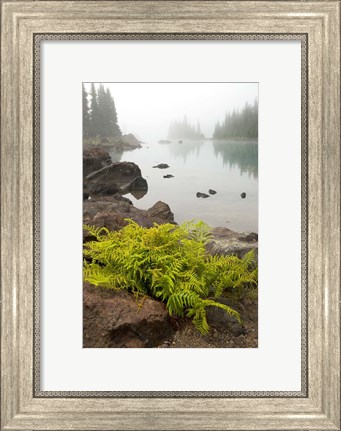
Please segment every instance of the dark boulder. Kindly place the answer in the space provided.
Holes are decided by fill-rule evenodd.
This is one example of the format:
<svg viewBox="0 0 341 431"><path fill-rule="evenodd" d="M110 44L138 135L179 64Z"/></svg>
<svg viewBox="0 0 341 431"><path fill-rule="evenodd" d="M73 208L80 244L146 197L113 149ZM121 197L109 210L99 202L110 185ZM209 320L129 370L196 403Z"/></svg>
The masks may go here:
<svg viewBox="0 0 341 431"><path fill-rule="evenodd" d="M147 182L144 178L140 176L141 177L137 177L130 183L129 188L129 190L130 192L135 191L140 191L147 192L148 188L148 186Z"/></svg>
<svg viewBox="0 0 341 431"><path fill-rule="evenodd" d="M121 202L125 202L131 205L133 205L132 201L129 199L123 196L118 193L117 193L111 197L116 201Z"/></svg>
<svg viewBox="0 0 341 431"><path fill-rule="evenodd" d="M84 148L83 153L83 178L89 174L102 168L103 167L108 165L112 163L111 158L108 152L101 147L94 146L92 147L88 147Z"/></svg>
<svg viewBox="0 0 341 431"><path fill-rule="evenodd" d="M84 189L88 191L86 193L92 196L95 195L112 195L123 191L123 190L119 188L117 184L93 184L89 185L89 183L85 183L87 184L84 184Z"/></svg>
<svg viewBox="0 0 341 431"><path fill-rule="evenodd" d="M87 175L84 179L83 184L83 191L90 194L91 196L96 195L107 195L119 193L122 194L128 193L134 191L142 191L147 192L148 188L147 182L143 177L142 179L140 168L135 163L129 162L120 162L118 163L113 163Z"/></svg>
<svg viewBox="0 0 341 431"><path fill-rule="evenodd" d="M240 196L241 196L242 199L245 199L246 197L246 193L244 192L242 192Z"/></svg>
<svg viewBox="0 0 341 431"><path fill-rule="evenodd" d="M206 308L207 321L209 325L219 330L223 330L228 331L232 334L237 337L246 333L245 328L238 322L237 318L229 314L224 310L220 308L212 306ZM227 299L223 298L218 298L214 301L230 306L234 310L234 305L230 303Z"/></svg>
<svg viewBox="0 0 341 431"><path fill-rule="evenodd" d="M172 339L174 331L172 327L170 318L163 303L152 299L148 297L141 298L139 302L136 301L133 295L125 291L121 291L115 292L109 289L94 286L89 283L84 283L83 294L83 348L138 348L157 347L165 341Z"/></svg>
<svg viewBox="0 0 341 431"><path fill-rule="evenodd" d="M217 192L215 190L211 189L210 188L208 192L210 193L208 194L215 195Z"/></svg>
<svg viewBox="0 0 341 431"><path fill-rule="evenodd" d="M168 175L164 175L163 178L169 179L167 178L173 178L174 176L170 174L166 174Z"/></svg>

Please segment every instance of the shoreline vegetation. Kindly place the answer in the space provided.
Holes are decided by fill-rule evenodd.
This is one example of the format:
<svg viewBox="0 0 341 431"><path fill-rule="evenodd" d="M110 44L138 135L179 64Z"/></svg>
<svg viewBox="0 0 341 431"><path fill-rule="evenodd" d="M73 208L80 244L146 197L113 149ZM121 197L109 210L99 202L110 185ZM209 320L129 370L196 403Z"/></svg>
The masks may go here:
<svg viewBox="0 0 341 431"><path fill-rule="evenodd" d="M170 207L160 200L147 210L139 209L124 195L128 193L140 197L148 192L148 183L143 177L139 166L132 162L112 162L110 151L134 151L142 147L143 143L132 134L122 134L118 125L115 104L109 90L102 85L97 88L92 83L90 95L83 89L83 223L84 277L83 300L83 347L96 348L131 347L136 348L155 347L159 348L258 347L258 234L250 232L238 233L223 227L211 228L202 222L177 225ZM251 125L257 108L256 103L252 106L246 105L242 112L227 115L222 125L217 124L212 140L218 142L215 151L220 151L219 145L230 138L223 136L224 127L234 119L236 125L241 117L248 118L247 129L249 136L232 138L241 144L255 136ZM171 123L168 137L158 143L167 144L175 140L179 144L190 139L205 139L198 124L194 128L185 117L183 121Z"/></svg>

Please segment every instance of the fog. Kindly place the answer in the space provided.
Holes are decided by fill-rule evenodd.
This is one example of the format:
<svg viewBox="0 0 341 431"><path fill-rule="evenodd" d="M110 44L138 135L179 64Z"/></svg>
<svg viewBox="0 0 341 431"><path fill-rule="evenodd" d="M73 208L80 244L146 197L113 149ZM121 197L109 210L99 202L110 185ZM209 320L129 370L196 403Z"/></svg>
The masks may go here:
<svg viewBox="0 0 341 431"><path fill-rule="evenodd" d="M212 137L216 123L224 119L226 112L242 108L246 102L253 104L258 97L258 83L103 83L105 87L109 87L115 102L119 125L123 133L132 133L139 139L145 142L167 138L170 123L175 120L182 120L186 114L188 122L195 126L200 122L201 132L208 138ZM85 84L86 90L90 92L90 84Z"/></svg>

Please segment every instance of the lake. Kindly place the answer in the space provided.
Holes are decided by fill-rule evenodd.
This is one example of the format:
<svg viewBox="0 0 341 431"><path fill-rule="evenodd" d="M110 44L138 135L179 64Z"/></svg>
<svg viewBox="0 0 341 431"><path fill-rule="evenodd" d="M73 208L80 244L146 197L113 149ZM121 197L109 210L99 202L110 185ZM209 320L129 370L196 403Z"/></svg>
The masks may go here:
<svg viewBox="0 0 341 431"><path fill-rule="evenodd" d="M258 147L257 142L231 141L225 142L208 140L196 141L189 141L183 140L183 142L161 143L156 142L144 143L142 148L131 151L117 152L110 152L113 162L124 161L130 161L135 163L140 167L143 177L148 181L148 192L143 196L126 195L138 208L147 209L160 200L168 204L174 214L175 220L178 224L193 219L202 220L213 227L220 226L239 232L251 231L258 232ZM214 189L217 193L206 198L198 198L195 193L199 192L208 194L209 189ZM152 168L159 163L165 163L170 166L166 169ZM173 178L162 178L168 174L172 174ZM245 199L241 199L241 193L246 193Z"/></svg>

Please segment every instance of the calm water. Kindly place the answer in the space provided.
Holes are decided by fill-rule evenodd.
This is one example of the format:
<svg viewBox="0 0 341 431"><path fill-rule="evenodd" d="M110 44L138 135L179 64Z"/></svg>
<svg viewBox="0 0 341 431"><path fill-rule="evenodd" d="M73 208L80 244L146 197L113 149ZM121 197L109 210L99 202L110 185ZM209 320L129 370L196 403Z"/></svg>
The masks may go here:
<svg viewBox="0 0 341 431"><path fill-rule="evenodd" d="M193 219L201 219L213 227L222 226L239 232L248 231L258 232L258 145L253 142L231 142L225 143L208 141L183 141L183 143L173 142L169 144L149 143L143 144L143 148L119 153L115 152L111 154L113 161L132 161L140 167L143 177L148 181L148 192L138 199L131 195L127 195L137 208L148 209L159 200L166 202L174 213L175 221L179 223ZM197 192L208 193L209 188L218 192L206 199L196 197ZM169 169L157 169L152 167L160 163L165 163L169 165ZM166 179L162 177L167 174L171 174L175 177ZM246 192L246 198L242 200L240 193Z"/></svg>

